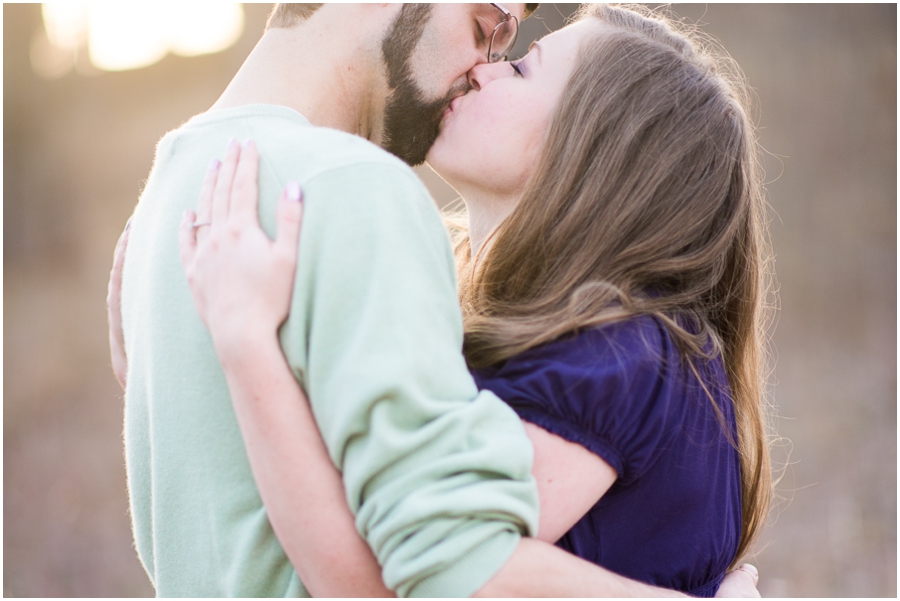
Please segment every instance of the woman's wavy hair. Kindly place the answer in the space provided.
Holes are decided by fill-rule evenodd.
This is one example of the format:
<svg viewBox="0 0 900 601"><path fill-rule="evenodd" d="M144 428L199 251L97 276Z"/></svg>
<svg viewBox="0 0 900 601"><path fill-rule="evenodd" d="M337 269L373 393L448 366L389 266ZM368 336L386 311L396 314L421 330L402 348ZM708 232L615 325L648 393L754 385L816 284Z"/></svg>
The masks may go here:
<svg viewBox="0 0 900 601"><path fill-rule="evenodd" d="M696 375L695 358L722 355L735 408L741 466L743 523L736 563L750 548L767 517L772 489L766 418L765 389L770 252L766 232L766 208L755 130L748 113L749 91L737 66L713 42L648 8L599 5L583 8L578 19L596 19L612 26L584 38L573 73L549 127L543 154L518 205L474 257L470 256L468 238L458 238L456 247L465 331L464 353L471 367L494 365L528 349L576 331L640 315L653 315L664 321Z"/></svg>

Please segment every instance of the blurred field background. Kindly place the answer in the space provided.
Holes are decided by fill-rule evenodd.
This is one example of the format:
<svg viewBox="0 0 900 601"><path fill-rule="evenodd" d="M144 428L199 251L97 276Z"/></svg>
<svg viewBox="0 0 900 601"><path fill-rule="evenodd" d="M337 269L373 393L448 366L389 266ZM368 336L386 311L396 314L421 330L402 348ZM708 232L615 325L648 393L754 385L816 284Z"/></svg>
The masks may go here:
<svg viewBox="0 0 900 601"><path fill-rule="evenodd" d="M896 513L897 471L896 388L897 12L896 5L699 5L674 5L671 10L719 39L743 68L758 95L762 143L769 153L766 164L781 305L774 337L777 359L773 389L779 434L789 440L776 451L776 461L785 468L777 506L756 557L764 596L897 597ZM40 5L3 5L4 83L3 162L4 222L4 439L4 596L146 596L154 593L134 551L128 518L122 445L122 396L108 365L105 307L106 282L115 240L133 208L151 164L155 143L164 133L210 107L260 36L270 5L244 5L239 39L223 52L191 57L172 54L145 68L110 72L92 65L82 38L71 43L77 50L62 51L48 40ZM575 5L545 5L522 27L517 52L546 30L559 27ZM441 204L456 196L425 168L420 172Z"/></svg>

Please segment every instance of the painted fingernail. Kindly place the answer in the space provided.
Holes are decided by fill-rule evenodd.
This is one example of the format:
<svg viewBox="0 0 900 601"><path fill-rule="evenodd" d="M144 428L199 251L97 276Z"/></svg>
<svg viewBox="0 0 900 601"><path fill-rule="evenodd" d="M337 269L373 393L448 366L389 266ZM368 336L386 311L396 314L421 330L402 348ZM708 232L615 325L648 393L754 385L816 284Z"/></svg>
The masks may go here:
<svg viewBox="0 0 900 601"><path fill-rule="evenodd" d="M235 138L231 138L228 143L227 146L227 150L231 150L237 147L239 143L237 139Z"/></svg>
<svg viewBox="0 0 900 601"><path fill-rule="evenodd" d="M244 149L248 148L252 141L250 138L246 138L242 144L242 149Z"/></svg>
<svg viewBox="0 0 900 601"><path fill-rule="evenodd" d="M220 167L221 163L218 159L213 159L209 165L208 170L212 172L213 171L215 171Z"/></svg>
<svg viewBox="0 0 900 601"><path fill-rule="evenodd" d="M299 185L296 181L292 181L287 184L286 188L287 196L288 200L295 202L300 202L302 197L302 191Z"/></svg>

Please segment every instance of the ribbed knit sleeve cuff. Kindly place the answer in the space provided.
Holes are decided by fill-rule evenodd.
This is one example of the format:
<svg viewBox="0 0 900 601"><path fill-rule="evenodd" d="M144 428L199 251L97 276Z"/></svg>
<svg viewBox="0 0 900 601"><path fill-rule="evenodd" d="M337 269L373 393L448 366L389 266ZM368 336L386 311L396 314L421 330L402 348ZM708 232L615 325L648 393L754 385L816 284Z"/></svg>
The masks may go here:
<svg viewBox="0 0 900 601"><path fill-rule="evenodd" d="M504 531L494 535L473 549L452 565L432 576L423 579L409 591L408 597L470 597L483 587L509 559L517 547L521 537L518 532Z"/></svg>

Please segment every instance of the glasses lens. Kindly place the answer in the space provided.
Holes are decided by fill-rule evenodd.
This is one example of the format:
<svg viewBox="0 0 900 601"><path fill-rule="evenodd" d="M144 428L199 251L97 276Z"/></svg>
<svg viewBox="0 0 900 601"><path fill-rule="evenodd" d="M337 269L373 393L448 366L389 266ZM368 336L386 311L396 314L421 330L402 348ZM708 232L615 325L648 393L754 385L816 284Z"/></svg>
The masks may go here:
<svg viewBox="0 0 900 601"><path fill-rule="evenodd" d="M517 35L517 21L515 17L511 17L507 20L502 22L494 29L489 50L488 59L491 63L500 61L506 59L513 47L515 43Z"/></svg>

